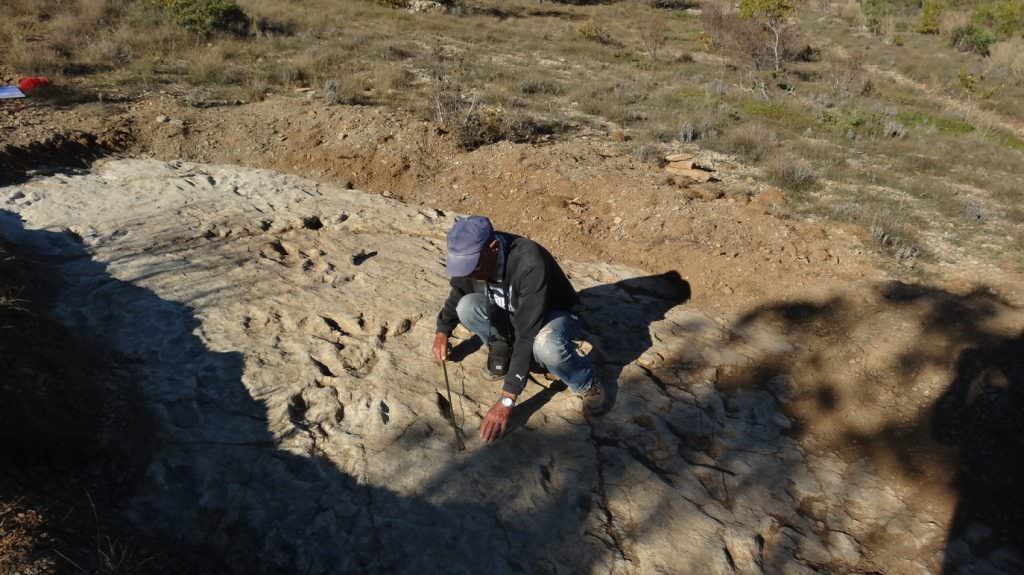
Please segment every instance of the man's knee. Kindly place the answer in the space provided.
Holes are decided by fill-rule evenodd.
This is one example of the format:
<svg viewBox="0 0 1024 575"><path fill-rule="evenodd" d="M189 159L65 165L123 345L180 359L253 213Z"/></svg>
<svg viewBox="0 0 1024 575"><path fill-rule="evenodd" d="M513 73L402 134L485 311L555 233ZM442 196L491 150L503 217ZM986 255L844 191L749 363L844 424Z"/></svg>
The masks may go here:
<svg viewBox="0 0 1024 575"><path fill-rule="evenodd" d="M558 333L549 326L545 326L538 333L534 340L533 347L534 358L540 363L547 367L553 366L566 361L568 352L567 345L571 342L566 342Z"/></svg>
<svg viewBox="0 0 1024 575"><path fill-rule="evenodd" d="M464 325L472 323L474 319L481 318L486 318L486 298L483 294L472 293L463 296L459 301L456 307L456 312L460 322Z"/></svg>

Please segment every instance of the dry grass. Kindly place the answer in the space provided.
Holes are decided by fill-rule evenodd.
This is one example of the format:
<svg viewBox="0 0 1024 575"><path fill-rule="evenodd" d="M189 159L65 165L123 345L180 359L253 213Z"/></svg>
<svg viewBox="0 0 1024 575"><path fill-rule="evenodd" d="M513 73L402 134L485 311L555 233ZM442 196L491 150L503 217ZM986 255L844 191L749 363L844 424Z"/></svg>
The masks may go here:
<svg viewBox="0 0 1024 575"><path fill-rule="evenodd" d="M0 572L8 573L24 567L30 563L38 536L38 532L44 527L45 522L42 516L32 508L25 505L21 500L17 498L9 501L0 501Z"/></svg>
<svg viewBox="0 0 1024 575"><path fill-rule="evenodd" d="M991 55L988 60L987 75L991 78L1001 79L1017 86L1024 86L1024 38L1013 38L1004 42L997 43L991 50Z"/></svg>
<svg viewBox="0 0 1024 575"><path fill-rule="evenodd" d="M784 189L800 192L809 190L817 181L817 177L810 163L806 160L792 154L786 153L772 158L765 167L765 174L771 182Z"/></svg>
<svg viewBox="0 0 1024 575"><path fill-rule="evenodd" d="M777 134L759 123L737 125L727 133L720 147L723 151L735 154L750 162L757 162L766 157L777 145Z"/></svg>

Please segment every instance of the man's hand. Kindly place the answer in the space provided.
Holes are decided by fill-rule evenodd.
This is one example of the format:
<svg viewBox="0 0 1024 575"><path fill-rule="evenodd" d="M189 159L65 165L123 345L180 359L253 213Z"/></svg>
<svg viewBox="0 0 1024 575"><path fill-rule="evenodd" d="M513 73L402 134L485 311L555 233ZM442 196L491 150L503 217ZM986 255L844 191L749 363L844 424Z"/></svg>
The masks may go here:
<svg viewBox="0 0 1024 575"><path fill-rule="evenodd" d="M435 335L432 347L434 357L439 361L443 361L447 359L448 351L448 335L442 332L437 332Z"/></svg>
<svg viewBox="0 0 1024 575"><path fill-rule="evenodd" d="M483 421L480 431L480 438L487 442L493 441L502 436L507 427L512 408L503 406L500 401L490 408Z"/></svg>

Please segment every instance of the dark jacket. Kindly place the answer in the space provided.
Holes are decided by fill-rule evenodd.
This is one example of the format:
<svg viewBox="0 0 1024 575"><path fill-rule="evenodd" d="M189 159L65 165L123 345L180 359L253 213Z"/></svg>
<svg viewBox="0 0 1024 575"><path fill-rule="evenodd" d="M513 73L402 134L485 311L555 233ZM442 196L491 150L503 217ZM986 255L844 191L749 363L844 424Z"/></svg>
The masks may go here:
<svg viewBox="0 0 1024 575"><path fill-rule="evenodd" d="M513 345L511 360L504 382L503 389L514 394L519 394L525 386L531 364L534 339L544 323L545 314L552 310L562 310L571 311L580 305L579 297L564 273L552 256L545 248L526 238L510 234L503 234L505 241L505 268L501 282L509 296ZM485 287L484 282L476 281L469 277L450 278L451 290L437 319L437 331L450 334L458 322L456 307L463 296L472 293L484 293Z"/></svg>

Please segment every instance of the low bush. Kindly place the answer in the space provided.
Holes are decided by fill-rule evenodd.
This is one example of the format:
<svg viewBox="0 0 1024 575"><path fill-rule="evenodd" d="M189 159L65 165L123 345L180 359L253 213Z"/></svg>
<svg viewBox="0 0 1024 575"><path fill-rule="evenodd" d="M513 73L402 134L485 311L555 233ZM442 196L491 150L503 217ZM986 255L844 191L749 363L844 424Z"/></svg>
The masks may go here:
<svg viewBox="0 0 1024 575"><path fill-rule="evenodd" d="M323 97L325 104L330 105L340 104L359 105L367 105L372 103L368 93L369 82L364 78L350 74L343 77L342 80L330 79L325 80Z"/></svg>
<svg viewBox="0 0 1024 575"><path fill-rule="evenodd" d="M411 86L415 79L414 73L399 64L392 64L390 65L378 65L373 71L373 84L375 89L381 92L392 91L402 91L407 89Z"/></svg>
<svg viewBox="0 0 1024 575"><path fill-rule="evenodd" d="M225 32L243 36L249 32L250 19L238 4L230 0L152 0L160 6L172 21L190 32L200 35L207 36L215 32Z"/></svg>
<svg viewBox="0 0 1024 575"><path fill-rule="evenodd" d="M912 234L908 232L907 228L890 217L876 215L872 220L869 226L869 230L874 240L885 250L893 255L898 261L910 261L922 254L921 248L911 238Z"/></svg>
<svg viewBox="0 0 1024 575"><path fill-rule="evenodd" d="M844 51L831 54L826 63L826 77L833 94L837 97L847 100L858 92L857 86L862 86L864 66L864 52L854 52L848 53Z"/></svg>
<svg viewBox="0 0 1024 575"><path fill-rule="evenodd" d="M4 62L18 72L24 75L42 74L47 75L55 75L63 72L67 61L63 55L51 46L35 42L29 42L19 37L14 39L8 46L8 50Z"/></svg>
<svg viewBox="0 0 1024 575"><path fill-rule="evenodd" d="M712 121L707 118L698 118L691 120L686 120L682 121L677 135L679 140L683 142L691 142L699 140L706 140L714 138L718 135L719 131Z"/></svg>
<svg viewBox="0 0 1024 575"><path fill-rule="evenodd" d="M649 8L647 13L642 17L638 29L642 44L645 50L652 60L656 60L667 39L667 31L665 17L653 8Z"/></svg>
<svg viewBox="0 0 1024 575"><path fill-rule="evenodd" d="M255 18L253 23L254 33L260 36L268 37L279 36L293 36L296 32L298 26L295 22L289 21L281 21L273 20L263 16Z"/></svg>
<svg viewBox="0 0 1024 575"><path fill-rule="evenodd" d="M102 39L88 45L83 52L86 59L95 64L106 68L113 69L124 65L130 62L133 58L133 52L130 46L123 45L107 39Z"/></svg>
<svg viewBox="0 0 1024 575"><path fill-rule="evenodd" d="M890 121L885 124L883 131L884 136L891 138L900 139L906 136L907 130L900 122Z"/></svg>
<svg viewBox="0 0 1024 575"><path fill-rule="evenodd" d="M971 25L966 27L956 27L951 32L950 44L958 50L965 52L970 52L985 56L990 55L990 47L997 39L994 33L988 30Z"/></svg>
<svg viewBox="0 0 1024 575"><path fill-rule="evenodd" d="M759 161L774 149L778 140L775 134L760 124L744 124L728 132L722 142L723 151L735 154L748 161L755 162Z"/></svg>
<svg viewBox="0 0 1024 575"><path fill-rule="evenodd" d="M520 143L537 141L546 136L554 135L566 128L555 122L547 122L519 114L509 113L499 110L486 110L472 113L462 122L455 126L454 133L458 144L463 150L471 151L482 146L504 141Z"/></svg>
<svg viewBox="0 0 1024 575"><path fill-rule="evenodd" d="M803 191L809 189L818 180L809 162L800 158L785 154L772 160L765 168L768 179L774 184L782 188L795 191Z"/></svg>
<svg viewBox="0 0 1024 575"><path fill-rule="evenodd" d="M618 43L603 24L594 19L590 19L581 25L577 30L578 35L585 40L605 45L618 45Z"/></svg>
<svg viewBox="0 0 1024 575"><path fill-rule="evenodd" d="M521 81L518 86L519 93L531 95L538 94L555 95L559 95L563 93L563 89L561 85L555 81L539 78L534 78Z"/></svg>
<svg viewBox="0 0 1024 575"><path fill-rule="evenodd" d="M589 90L580 106L580 110L586 113L606 119L621 126L626 126L644 120L650 109L638 104L647 99L648 94L643 92L635 82L624 81L597 86Z"/></svg>
<svg viewBox="0 0 1024 575"><path fill-rule="evenodd" d="M658 147L646 144L643 144L636 147L632 150L632 154L634 157L642 162L652 164L660 167L664 160L664 155Z"/></svg>

